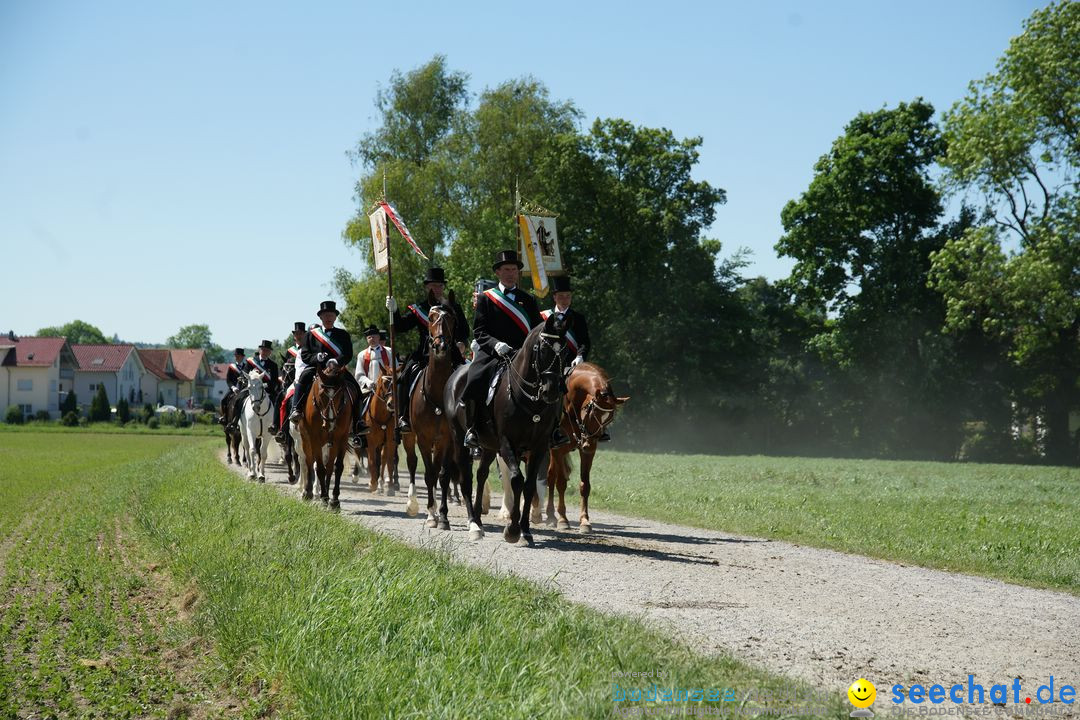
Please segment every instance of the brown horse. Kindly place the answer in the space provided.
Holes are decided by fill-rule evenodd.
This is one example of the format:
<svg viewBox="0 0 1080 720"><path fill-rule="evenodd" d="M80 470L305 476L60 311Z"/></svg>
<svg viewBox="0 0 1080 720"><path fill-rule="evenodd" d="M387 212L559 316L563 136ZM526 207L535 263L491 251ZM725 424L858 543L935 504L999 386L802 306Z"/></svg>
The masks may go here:
<svg viewBox="0 0 1080 720"><path fill-rule="evenodd" d="M373 493L377 491L384 469L388 477L396 460L396 446L393 419L393 383L391 374L387 373L380 376L372 391L373 395L363 419L370 429L367 439L367 464L370 476L369 490ZM383 490L386 496L394 496L393 481L389 476Z"/></svg>
<svg viewBox="0 0 1080 720"><path fill-rule="evenodd" d="M567 518L564 495L571 470L569 456L575 445L578 449L580 461L580 483L581 509L579 527L580 532L592 531L588 515L588 500L590 492L590 472L597 446L597 440L614 419L616 410L630 398L615 396L605 370L594 364L586 362L576 365L567 378L567 391L564 397L564 411L561 428L573 440L573 444L550 450L548 477L547 516L549 525L555 526L554 492L557 486L559 496L557 528L566 531L570 528Z"/></svg>
<svg viewBox="0 0 1080 720"><path fill-rule="evenodd" d="M452 311L436 305L429 310L429 348L427 365L419 374L409 397L411 423L414 435L406 440L406 449L410 473L409 498L406 510L410 516L417 515L414 448L418 448L424 462L425 483L427 488L427 526L434 528L442 524L442 529L449 529L447 502L451 472L451 439L449 423L444 411L443 394L447 381L454 369L453 349L455 316ZM435 513L436 480L441 481L443 495L439 519Z"/></svg>
<svg viewBox="0 0 1080 720"><path fill-rule="evenodd" d="M320 369L317 373L305 405L299 427L302 449L301 458L302 462L303 500L310 500L313 496L313 462L319 479L320 496L325 506L328 502L331 509L339 509L340 482L352 423L352 409L354 401L350 385L343 380L343 376L348 370L335 364L332 368ZM330 470L334 473L333 497L329 498Z"/></svg>

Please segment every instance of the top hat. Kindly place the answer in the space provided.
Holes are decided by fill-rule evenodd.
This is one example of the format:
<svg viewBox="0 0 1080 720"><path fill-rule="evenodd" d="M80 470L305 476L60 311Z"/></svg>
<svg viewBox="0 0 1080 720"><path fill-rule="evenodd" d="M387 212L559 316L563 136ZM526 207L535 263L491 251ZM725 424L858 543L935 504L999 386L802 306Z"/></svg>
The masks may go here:
<svg viewBox="0 0 1080 720"><path fill-rule="evenodd" d="M325 312L332 312L336 315L340 314L336 307L335 301L329 300L324 300L320 305L317 315L321 315Z"/></svg>
<svg viewBox="0 0 1080 720"><path fill-rule="evenodd" d="M508 264L516 264L519 270L523 268L523 264L518 258L517 252L512 250L503 250L498 253L495 261L492 266L493 271L498 269L501 265Z"/></svg>
<svg viewBox="0 0 1080 720"><path fill-rule="evenodd" d="M234 354L237 355L245 355L245 349L241 347L238 347L234 349Z"/></svg>
<svg viewBox="0 0 1080 720"><path fill-rule="evenodd" d="M373 335L381 335L380 330L376 326L370 325L364 330L363 334L365 337Z"/></svg>
<svg viewBox="0 0 1080 720"><path fill-rule="evenodd" d="M270 341L265 339L260 343L259 348L272 349L272 345Z"/></svg>
<svg viewBox="0 0 1080 720"><path fill-rule="evenodd" d="M423 280L424 284L431 283L438 283L445 284L445 274L443 268L437 267L429 267Z"/></svg>
<svg viewBox="0 0 1080 720"><path fill-rule="evenodd" d="M306 324L302 321L295 321L294 324L293 332L302 332L300 333L306 332Z"/></svg>
<svg viewBox="0 0 1080 720"><path fill-rule="evenodd" d="M553 293L564 292L571 292L572 290L569 276L561 275L559 276L551 276L551 289Z"/></svg>

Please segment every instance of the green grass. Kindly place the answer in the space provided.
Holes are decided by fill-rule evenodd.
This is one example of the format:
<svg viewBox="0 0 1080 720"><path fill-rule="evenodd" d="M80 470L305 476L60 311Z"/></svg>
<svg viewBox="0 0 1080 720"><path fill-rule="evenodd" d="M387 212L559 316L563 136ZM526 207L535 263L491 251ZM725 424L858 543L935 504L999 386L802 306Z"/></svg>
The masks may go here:
<svg viewBox="0 0 1080 720"><path fill-rule="evenodd" d="M138 435L175 435L201 437L224 437L222 427L216 423L209 425L196 423L183 428L165 425L155 429L144 424L132 421L122 426L112 422L97 422L82 426L67 427L56 421L30 421L21 425L11 425L0 422L0 433L84 433Z"/></svg>
<svg viewBox="0 0 1080 720"><path fill-rule="evenodd" d="M1031 586L1053 588L1080 594L1080 469L1035 466L790 458L654 455L607 451L598 452L593 470L590 507L693 526L789 541L918 565L991 577ZM567 493L568 502L577 504L575 479Z"/></svg>
<svg viewBox="0 0 1080 720"><path fill-rule="evenodd" d="M599 614L522 580L495 576L454 563L446 555L402 546L341 517L238 479L216 460L218 442L175 437L0 433L0 505L6 557L1 597L0 643L16 660L0 668L0 715L162 716L178 703L199 707L221 694L221 687L258 689L235 712L299 717L508 718L613 716L611 671L665 670L671 686L783 692L792 683L728 659L703 657L634 620ZM191 622L144 601L154 576L147 570L149 559L164 565L171 588L185 588L196 598ZM186 675L173 674L170 652L202 636L213 652ZM826 700L832 717L844 717L849 710L835 693ZM82 667L77 659L109 657L108 668Z"/></svg>

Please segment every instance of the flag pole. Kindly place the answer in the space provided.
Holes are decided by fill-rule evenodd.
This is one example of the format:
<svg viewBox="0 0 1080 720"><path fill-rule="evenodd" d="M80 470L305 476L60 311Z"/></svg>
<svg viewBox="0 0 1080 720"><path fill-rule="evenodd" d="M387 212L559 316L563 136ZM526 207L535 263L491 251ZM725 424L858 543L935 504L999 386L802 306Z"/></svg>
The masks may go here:
<svg viewBox="0 0 1080 720"><path fill-rule="evenodd" d="M396 313L388 310L389 320L388 328L390 343L390 369L392 381L391 396L393 400L391 408L394 438L395 445L400 443L400 431L398 427L398 404L401 398L398 398L397 369L397 362L394 323ZM384 211L384 229L387 245L387 262L388 296L393 298L392 274L392 253L390 247L389 218ZM383 170L383 191L382 200L386 203L386 169L384 163ZM395 448L395 456L394 461L396 466L397 457Z"/></svg>
<svg viewBox="0 0 1080 720"><path fill-rule="evenodd" d="M515 191L514 214L513 222L514 222L517 245L515 251L527 250L527 248L523 248L522 243L520 220L520 195L518 179L519 178L515 177Z"/></svg>

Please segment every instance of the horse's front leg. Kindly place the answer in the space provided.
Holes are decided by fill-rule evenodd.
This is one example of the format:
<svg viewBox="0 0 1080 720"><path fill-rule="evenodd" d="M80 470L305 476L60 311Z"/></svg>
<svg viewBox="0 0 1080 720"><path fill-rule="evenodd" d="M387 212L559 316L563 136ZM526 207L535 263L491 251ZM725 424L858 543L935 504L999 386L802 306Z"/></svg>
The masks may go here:
<svg viewBox="0 0 1080 720"><path fill-rule="evenodd" d="M562 459L562 455L559 450L550 450L546 487L546 515L548 527L556 527L557 523L554 499L555 490L564 471Z"/></svg>
<svg viewBox="0 0 1080 720"><path fill-rule="evenodd" d="M482 451L477 472L477 482L475 494L472 493L470 487L462 485L462 494L469 521L470 539L477 540L481 539L484 535L482 516L485 504L484 498L489 496L487 480L490 472L491 463L495 460L495 453L486 449ZM471 457L467 451L464 460L471 464Z"/></svg>
<svg viewBox="0 0 1080 720"><path fill-rule="evenodd" d="M521 502L524 489L524 478L520 469L520 461L509 441L504 436L500 442L500 450L499 454L506 464L509 473L510 495L510 522L504 529L504 541L514 544L520 540L523 525L528 525L526 520L528 508L523 509L526 516L524 518Z"/></svg>
<svg viewBox="0 0 1080 720"><path fill-rule="evenodd" d="M523 482L523 510L530 509L537 494L537 477L549 454L546 445L546 440L539 451L533 450L530 454L526 467L526 475ZM523 541L531 548L533 541L530 526L530 518L529 513L523 512L521 520L521 528Z"/></svg>
<svg viewBox="0 0 1080 720"><path fill-rule="evenodd" d="M379 456L378 458L379 445L376 441L376 431L372 431L369 435L369 441L367 449L367 462L369 474L369 491L373 494L376 492L378 483L377 476L379 472Z"/></svg>
<svg viewBox="0 0 1080 720"><path fill-rule="evenodd" d="M579 455L580 459L580 479L581 511L579 525L580 532L584 533L591 532L592 528L589 518L588 509L588 500L591 488L590 481L591 466L594 458L596 449L594 445L589 449L582 448Z"/></svg>
<svg viewBox="0 0 1080 720"><path fill-rule="evenodd" d="M334 481L332 497L329 504L330 510L337 511L340 509L340 502L339 498L340 492L340 483L344 468L346 453L343 451L338 453L333 467L334 475Z"/></svg>
<svg viewBox="0 0 1080 720"><path fill-rule="evenodd" d="M548 480L550 461L550 453L546 449L542 454L540 468L538 472L535 484L535 493L530 504L531 512L530 519L530 523L541 524L540 499L546 495L546 487Z"/></svg>
<svg viewBox="0 0 1080 720"><path fill-rule="evenodd" d="M415 435L407 435L403 440L407 462L412 462L413 466L410 469L410 478L406 511L407 515L414 518L418 513L418 504L416 492L415 459ZM425 468L425 484L427 484L427 474Z"/></svg>

